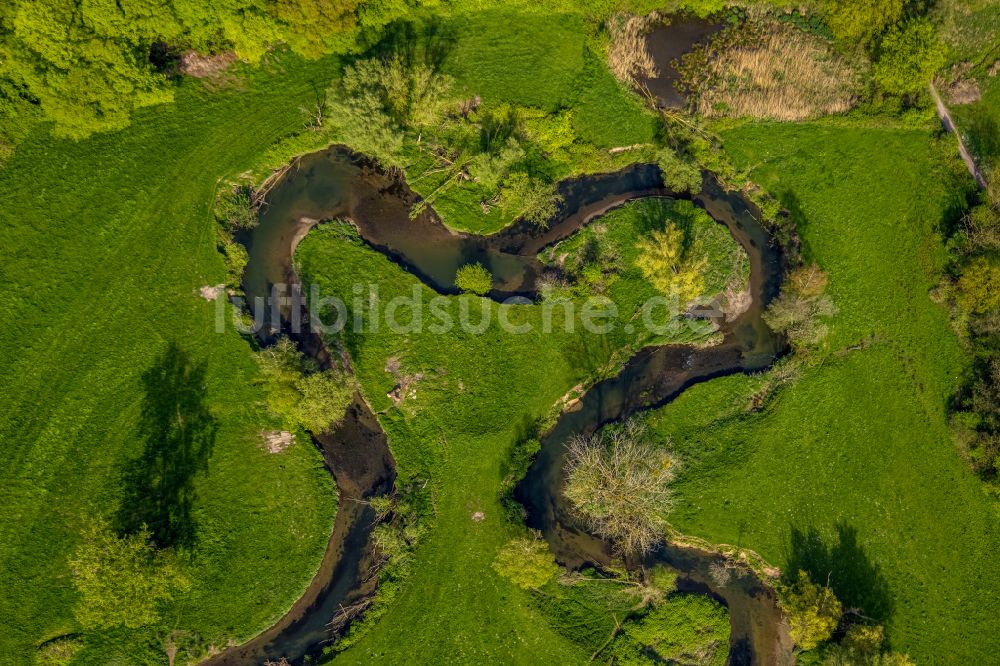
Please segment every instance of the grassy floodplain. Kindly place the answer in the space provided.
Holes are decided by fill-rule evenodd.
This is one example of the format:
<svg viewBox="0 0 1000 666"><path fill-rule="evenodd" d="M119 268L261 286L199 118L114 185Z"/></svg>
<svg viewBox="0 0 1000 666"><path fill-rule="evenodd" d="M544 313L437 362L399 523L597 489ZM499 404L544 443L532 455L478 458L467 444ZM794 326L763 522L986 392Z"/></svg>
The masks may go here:
<svg viewBox="0 0 1000 666"><path fill-rule="evenodd" d="M954 447L946 419L946 404L959 382L965 363L946 310L930 300L944 259L937 230L952 204L951 157L924 130L851 128L828 123L793 126L748 124L723 132L725 147L736 160L755 167L753 177L778 195L797 218L806 256L829 273L831 297L840 311L832 321L827 348L760 413L747 414L750 398L763 378L731 377L695 387L652 417L657 431L672 438L686 465L680 483L675 526L687 534L755 549L776 566L799 565L825 571L824 549L836 553L831 583L839 598L884 622L893 649L906 652L919 663L990 663L999 649L995 627L1000 540L996 508Z"/></svg>
<svg viewBox="0 0 1000 666"><path fill-rule="evenodd" d="M143 376L175 342L195 366L208 368L201 397L219 424L206 472L194 474L197 548L183 568L191 586L166 605L157 626L87 633L81 662L123 659L157 664L171 641L179 647L178 660L249 638L277 619L301 593L317 567L332 521L337 496L315 450L299 444L276 456L262 450L259 430L277 426L267 415L250 347L233 332L215 334L216 305L198 298L197 289L226 280L210 210L217 182L271 161L275 144L304 127L304 111L340 71L338 61L304 62L287 54L276 56L260 70L243 69L222 88L183 80L173 104L140 111L129 128L78 142L54 139L40 126L3 168L3 277L12 290L3 305L5 364L11 374L0 390L5 409L0 432L11 454L4 457L3 478L13 510L3 514L2 583L8 613L0 642L0 652L24 663L48 640L80 632L72 612L77 600L68 564L84 528L97 516L113 517L123 492L123 470L144 448L138 433L143 401ZM575 338L550 345L543 365L526 348L510 382L499 381L468 398L470 412L455 417L482 424L466 437L491 455L434 475L470 480L437 499L441 532L421 553L422 571L444 571L455 546L447 541L469 517L444 511L453 495L473 486L491 518L487 541L464 547L495 593L478 600L464 595L460 576L449 589L430 577L414 584L438 589L442 622L475 623L485 607L507 608L511 614L497 626L515 626L531 648L517 651L527 658L537 649L550 650L556 661L577 661L580 648L546 627L523 594L502 583L488 566L511 528L498 528L497 471L519 427L548 411L565 392L598 370L610 371L609 356L628 341L596 338L580 349ZM603 148L649 140L654 117L624 92L587 47L587 28L578 14L532 17L504 11L494 18L513 27L483 44L482 16L453 18L459 39L447 68L460 83L489 99L550 109L573 105L575 131L588 143ZM392 443L404 474L414 476L441 461L415 460L409 450L415 439L396 434ZM509 54L530 42L551 66L527 79ZM536 393L515 398L517 419L497 409L503 395L534 384ZM506 644L483 634L471 652L496 655ZM374 383L366 388L378 403L390 387ZM559 38L545 42L536 39L542 27ZM440 638L439 626L428 628L423 640ZM639 283L634 270L617 288ZM551 369L540 380L534 373L540 366ZM517 603L499 604L509 594Z"/></svg>
<svg viewBox="0 0 1000 666"><path fill-rule="evenodd" d="M0 663L33 663L47 640L82 635L69 559L95 516L112 517L126 492L128 465L157 442L141 433L148 405L169 406L172 393L146 384L173 344L182 351L189 392L212 415L214 445L180 475L193 480L196 546L180 563L189 584L160 609L160 621L143 628L85 632L73 663L165 663L172 645L179 664L252 636L276 620L298 598L318 566L336 509L335 488L306 438L278 455L264 451L259 433L278 424L266 411L251 347L234 332L214 333L216 305L198 297L198 288L227 280L211 209L219 183L280 164L296 150L316 149L326 135L302 132L308 113L342 69L336 58L305 62L278 50L258 69L238 67L222 86L181 79L172 104L139 110L128 128L77 142L55 139L39 125L0 170L0 356L6 379L0 385L3 501L0 536ZM946 310L932 300L946 257L938 227L958 208L952 143L884 118L853 118L823 123L719 125L727 153L793 213L806 255L830 275L830 295L839 310L824 348L756 414L746 407L766 377L730 377L696 387L649 418L661 439L671 438L683 464L672 523L686 534L755 549L774 565L826 575L845 606L886 625L891 646L922 663L991 663L1000 652L996 629L1000 540L996 509L953 446L945 411L967 365ZM508 458L533 425L650 340L622 333L505 335L493 324L482 334L365 333L346 340L361 386L388 433L403 485L430 488L432 511L409 558L339 662L584 663L600 651L636 599L590 581L528 593L503 580L492 567L498 549L524 529L507 519L499 493L512 482ZM516 105L526 116L531 175L550 181L654 158L658 119L609 74L590 9L522 2L439 11L448 46L441 66L464 95L481 96L485 109ZM356 275L382 286L384 296L433 293L336 225L326 225L306 238L296 259L306 281L346 295ZM552 252L573 255L593 240L625 266L606 292L627 310L651 289L633 269L634 234L648 229L643 203L622 208ZM652 615L685 643L693 625L725 643L726 611L703 598L674 594ZM480 193L471 185L439 195L433 205L453 228L488 234L512 221L499 207L481 215ZM992 77L978 106L955 110L960 126L972 128L978 108L996 123L1000 77ZM431 197L445 176L420 178L432 164L413 153L405 173L419 193ZM473 316L499 314L493 302L468 296L447 299L452 314L464 300ZM966 57L979 52L991 34L975 16L962 25L978 34ZM511 320L539 324L541 305L515 307ZM544 131L572 140L558 151L541 150ZM732 250L715 236L710 251L724 262ZM721 288L737 269L711 275L708 283ZM688 342L709 337L703 328L671 339ZM390 395L403 378L409 387L398 403ZM625 631L640 640L649 627L631 624ZM603 654L630 655L623 642ZM662 654L683 648L666 639Z"/></svg>
<svg viewBox="0 0 1000 666"><path fill-rule="evenodd" d="M277 456L264 452L257 432L272 425L259 405L264 395L252 385L258 371L247 344L234 332L214 333L215 304L197 297L198 287L224 282L226 269L214 243L216 223L210 212L217 180L224 174L243 171L280 137L303 126L300 110L335 70L333 61L306 64L290 57L261 71L241 73L237 86L208 92L197 80L184 81L174 104L143 111L129 129L79 142L53 140L39 129L0 171L0 238L4 295L0 305L3 381L0 385L3 505L0 521L0 595L4 609L0 640L0 662L27 664L42 641L79 630L72 613L77 598L66 562L92 517L113 514L120 496L122 470L144 447L138 431L143 393L142 374L155 365L171 341L187 353L193 366L208 364L202 394L219 427L206 474L196 474L197 555L183 567L192 585L165 608L159 625L139 631L115 630L89 636L79 663L158 663L165 655L163 641L177 628L176 644L197 649L249 638L275 620L302 592L321 559L336 503L336 493L317 453L308 445L297 445Z"/></svg>

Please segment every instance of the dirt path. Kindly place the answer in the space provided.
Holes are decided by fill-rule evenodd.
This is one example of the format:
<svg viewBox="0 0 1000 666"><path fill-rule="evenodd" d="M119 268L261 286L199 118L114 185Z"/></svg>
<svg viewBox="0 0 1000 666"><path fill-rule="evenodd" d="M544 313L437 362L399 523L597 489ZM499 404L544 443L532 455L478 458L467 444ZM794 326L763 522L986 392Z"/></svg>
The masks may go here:
<svg viewBox="0 0 1000 666"><path fill-rule="evenodd" d="M955 135L957 139L959 147L959 152L969 171L981 189L986 189L986 183L975 162L971 154L968 150L957 127L954 122L947 107L941 98L935 86L932 82L929 87L932 96L936 105L938 115L945 129Z"/></svg>

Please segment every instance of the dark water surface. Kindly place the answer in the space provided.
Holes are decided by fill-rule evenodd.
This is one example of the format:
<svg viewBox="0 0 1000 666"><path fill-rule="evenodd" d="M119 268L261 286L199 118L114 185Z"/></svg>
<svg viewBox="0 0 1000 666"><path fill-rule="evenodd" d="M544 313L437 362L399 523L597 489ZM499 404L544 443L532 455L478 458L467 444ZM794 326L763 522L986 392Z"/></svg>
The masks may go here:
<svg viewBox="0 0 1000 666"><path fill-rule="evenodd" d="M658 73L657 77L644 77L639 81L655 98L658 106L662 108L681 108L685 106L685 100L675 85L681 76L673 63L697 45L706 42L715 34L721 31L725 26L708 20L694 17L673 17L668 24L658 26L647 35L647 48L653 60L657 65Z"/></svg>

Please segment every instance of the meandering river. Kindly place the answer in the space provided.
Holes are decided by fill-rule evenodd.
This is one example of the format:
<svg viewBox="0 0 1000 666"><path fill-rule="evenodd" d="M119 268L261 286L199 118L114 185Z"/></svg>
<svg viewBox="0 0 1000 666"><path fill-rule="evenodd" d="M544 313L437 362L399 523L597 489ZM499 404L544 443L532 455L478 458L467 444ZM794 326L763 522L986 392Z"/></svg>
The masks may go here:
<svg viewBox="0 0 1000 666"><path fill-rule="evenodd" d="M338 146L299 158L270 193L258 227L244 238L250 255L243 286L249 302L267 295L273 284L298 284L292 260L297 243L321 220L346 219L354 223L364 241L443 294L457 293L453 280L458 267L475 260L485 264L497 278L491 297L500 300L511 295L535 296L535 280L541 271L538 251L565 238L595 218L628 201L649 196L682 196L664 189L657 166L640 164L614 174L590 176L563 183L559 189L566 203L547 229L519 223L493 236L476 236L449 231L429 207L414 219L408 214L418 198L400 177L384 173L374 162ZM705 174L703 191L690 198L728 228L750 257L752 306L734 320L721 323L722 343L705 349L682 344L648 348L637 353L617 376L592 386L572 410L565 412L542 440L542 450L516 493L528 511L530 525L542 530L558 560L569 567L609 562L609 546L580 529L562 495L564 443L575 434L589 434L601 426L670 401L693 384L728 374L765 370L783 350L783 344L761 321L762 308L776 295L784 268L782 253L757 221L758 211L741 196L725 192L710 174ZM314 438L339 489L340 499L335 525L320 569L304 595L279 622L259 636L210 660L211 664L248 664L286 656L294 664L319 653L374 592L377 582L376 563L369 536L375 518L365 499L390 491L396 474L386 438L375 416L359 394L339 427ZM652 557L678 570L681 590L709 594L727 605L731 620L730 663L782 663L790 657L791 648L771 589L750 572L722 586L713 581L708 568L723 556L696 548L664 544ZM328 368L335 358L318 334L307 331L294 337L302 350ZM281 329L291 313L286 309L271 326Z"/></svg>

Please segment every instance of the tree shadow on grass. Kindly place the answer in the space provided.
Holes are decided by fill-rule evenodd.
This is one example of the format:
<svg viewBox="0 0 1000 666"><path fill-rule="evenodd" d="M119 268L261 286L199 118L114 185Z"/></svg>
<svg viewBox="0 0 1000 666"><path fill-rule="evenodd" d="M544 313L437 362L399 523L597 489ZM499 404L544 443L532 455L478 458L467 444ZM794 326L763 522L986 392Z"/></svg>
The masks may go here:
<svg viewBox="0 0 1000 666"><path fill-rule="evenodd" d="M807 261L812 261L812 250L804 233L805 229L809 226L809 222L801 203L800 199L796 193L790 189L785 188L775 192L775 196L778 200L784 210L788 211L800 241L802 257Z"/></svg>
<svg viewBox="0 0 1000 666"><path fill-rule="evenodd" d="M213 449L218 425L205 403L206 392L205 381L207 366L205 362L196 363L175 343L171 343L161 357L142 377L144 393L138 433L143 441L143 449L139 456L126 464L122 472L124 490L122 503L117 514L117 528L122 533L134 533L147 526L157 547L191 547L195 540L195 522L191 512L195 497L194 479L197 473L206 471Z"/></svg>
<svg viewBox="0 0 1000 666"><path fill-rule="evenodd" d="M458 33L452 26L437 18L423 19L404 18L393 22L386 26L379 41L369 51L369 55L383 58L398 57L409 66L420 64L425 65L435 71L440 71L457 41Z"/></svg>
<svg viewBox="0 0 1000 666"><path fill-rule="evenodd" d="M883 624L893 613L893 604L888 584L878 565L871 560L858 540L857 528L840 521L835 527L837 543L827 543L817 529L811 527L805 531L792 527L790 537L790 548L786 563L786 572L790 577L800 570L807 572L814 583L829 585L843 605L845 612L852 612Z"/></svg>

